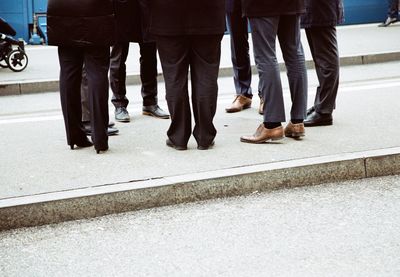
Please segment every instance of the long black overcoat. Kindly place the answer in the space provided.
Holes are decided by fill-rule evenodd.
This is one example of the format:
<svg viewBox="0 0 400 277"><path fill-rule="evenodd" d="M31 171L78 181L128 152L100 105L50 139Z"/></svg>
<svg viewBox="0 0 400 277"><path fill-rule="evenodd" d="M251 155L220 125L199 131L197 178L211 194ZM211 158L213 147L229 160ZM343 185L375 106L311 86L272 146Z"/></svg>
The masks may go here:
<svg viewBox="0 0 400 277"><path fill-rule="evenodd" d="M343 0L306 0L306 13L302 17L302 27L307 28L307 27L326 26L336 26L344 21L344 15Z"/></svg>
<svg viewBox="0 0 400 277"><path fill-rule="evenodd" d="M54 0L48 0L47 17L47 25L48 43L51 45L74 46L109 46L113 44L115 40L115 25L113 5L112 0L82 0L76 1Z"/></svg>
<svg viewBox="0 0 400 277"><path fill-rule="evenodd" d="M116 40L120 42L137 42L142 41L142 18L146 15L141 15L141 11L140 7L139 0L114 0L114 6L116 21Z"/></svg>
<svg viewBox="0 0 400 277"><path fill-rule="evenodd" d="M225 0L150 0L150 5L151 13L150 32L157 35L164 35L168 36L181 35L193 35L216 34L222 34L225 30Z"/></svg>

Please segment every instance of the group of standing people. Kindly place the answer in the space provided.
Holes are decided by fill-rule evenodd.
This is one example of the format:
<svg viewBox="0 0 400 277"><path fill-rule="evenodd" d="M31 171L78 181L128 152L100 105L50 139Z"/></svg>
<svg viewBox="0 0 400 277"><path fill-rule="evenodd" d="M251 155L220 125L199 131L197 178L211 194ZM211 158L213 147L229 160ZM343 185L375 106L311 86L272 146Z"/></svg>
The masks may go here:
<svg viewBox="0 0 400 277"><path fill-rule="evenodd" d="M84 0L80 1L48 0L48 30L49 44L58 45L60 65L60 93L68 144L73 148L75 144L80 147L92 146L91 142L87 139L81 119L80 92L83 64L86 70L88 84L91 132L92 141L97 153L108 149L107 129L109 124L107 105L108 97L108 73L110 61L109 46L113 46L111 56L121 42L116 34L128 26L114 26L121 13L116 8L120 4L135 2L138 12L147 9L148 13L139 12L140 23L133 17L128 25L140 31L139 43L153 42L158 50L165 82L167 106L172 120L167 133L166 145L179 150L185 150L192 132L200 150L206 150L213 146L217 131L213 123L216 111L218 90L217 82L221 51L221 42L226 24L231 33L232 58L236 96L232 106L226 109L227 112L236 112L250 107L252 95L248 40L248 21L251 28L255 60L259 75L258 93L262 101L259 110L263 117L263 122L253 135L240 137L242 142L259 143L289 137L298 138L304 136L304 124L309 121L309 126L332 125L332 112L334 108L339 77L339 64L335 26L343 20L343 5L341 0L226 0L160 0ZM300 24L304 24L320 82L313 107L307 111L307 77L304 54L300 38ZM276 37L279 40L288 75L292 104L289 122L283 130L282 123L286 120L279 66L276 55ZM125 39L116 57L120 65L115 72L120 73L119 79L127 77L124 66L130 39ZM157 116L160 111L156 101L144 103L142 112ZM118 99L113 92L113 102L116 108L115 119L125 105L115 105L116 100L126 103L125 96ZM195 123L192 129L192 114L189 101L188 76L190 70L192 109Z"/></svg>

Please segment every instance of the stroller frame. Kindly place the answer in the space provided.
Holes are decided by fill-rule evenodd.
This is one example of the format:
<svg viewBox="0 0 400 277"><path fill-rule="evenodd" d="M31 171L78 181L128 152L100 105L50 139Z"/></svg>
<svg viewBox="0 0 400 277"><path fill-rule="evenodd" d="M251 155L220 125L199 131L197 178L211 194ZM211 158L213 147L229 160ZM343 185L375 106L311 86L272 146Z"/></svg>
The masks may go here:
<svg viewBox="0 0 400 277"><path fill-rule="evenodd" d="M28 58L25 52L24 44L24 40L17 40L12 37L16 34L15 30L5 21L0 16L0 67L5 68L9 68L15 72L19 72L25 69L28 63Z"/></svg>

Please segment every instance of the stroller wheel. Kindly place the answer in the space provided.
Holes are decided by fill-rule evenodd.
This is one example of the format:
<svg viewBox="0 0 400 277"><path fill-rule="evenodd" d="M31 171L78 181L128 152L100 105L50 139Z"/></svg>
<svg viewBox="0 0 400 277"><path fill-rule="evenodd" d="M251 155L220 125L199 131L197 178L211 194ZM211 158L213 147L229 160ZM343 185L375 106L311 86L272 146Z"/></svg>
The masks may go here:
<svg viewBox="0 0 400 277"><path fill-rule="evenodd" d="M5 68L9 67L8 66L6 59L5 59L2 57L0 57L0 67Z"/></svg>
<svg viewBox="0 0 400 277"><path fill-rule="evenodd" d="M28 58L25 52L18 50L13 50L13 51L9 53L6 61L10 69L15 72L19 72L23 70L27 67L28 62Z"/></svg>

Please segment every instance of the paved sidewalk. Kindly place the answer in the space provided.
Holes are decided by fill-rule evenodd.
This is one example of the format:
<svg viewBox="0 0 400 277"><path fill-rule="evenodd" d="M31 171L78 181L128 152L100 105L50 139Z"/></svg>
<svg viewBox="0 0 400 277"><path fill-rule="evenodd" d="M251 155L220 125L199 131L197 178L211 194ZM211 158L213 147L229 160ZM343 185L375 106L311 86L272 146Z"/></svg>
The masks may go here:
<svg viewBox="0 0 400 277"><path fill-rule="evenodd" d="M239 136L253 133L262 118L257 114L258 100L255 96L253 108L236 114L226 114L223 109L233 100L233 83L231 77L219 78L220 91L215 122L218 132L215 148L208 151L198 151L192 138L189 144L189 151L178 152L165 146L166 132L170 121L142 116L139 86L128 86L129 110L134 120L128 124L117 123L121 135L110 137L110 151L97 156L93 148L70 150L66 144L58 93L47 93L0 97L0 230L97 216L105 214L218 197L244 194L284 187L290 187L400 173L400 140L398 94L400 86L399 58L397 62L387 63L383 73L379 64L343 67L341 73L342 79L333 126L307 129L307 135L301 142L286 138L281 142L273 144L253 145L239 142ZM354 46L346 50L348 54L357 54L358 42L355 37L378 36L371 25L340 28L339 35L341 45ZM389 56L400 52L400 40L392 40L389 49L368 49L361 53L366 58L378 53ZM309 104L314 98L317 81L314 72L309 70ZM397 25L392 28L378 29L389 37L400 30ZM166 107L163 83L160 83L160 106ZM382 46L388 44L382 37L370 41ZM286 103L290 103L290 97L284 82ZM253 89L257 88L257 76L254 75ZM343 38L350 29L352 34Z"/></svg>

